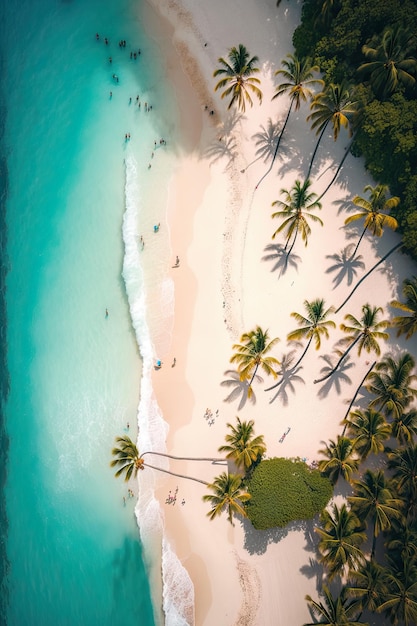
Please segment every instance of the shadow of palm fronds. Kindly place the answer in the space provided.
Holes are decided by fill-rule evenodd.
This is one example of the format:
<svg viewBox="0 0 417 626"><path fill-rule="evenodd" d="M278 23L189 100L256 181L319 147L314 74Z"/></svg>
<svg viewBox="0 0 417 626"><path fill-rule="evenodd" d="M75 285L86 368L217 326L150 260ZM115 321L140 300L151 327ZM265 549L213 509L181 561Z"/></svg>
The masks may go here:
<svg viewBox="0 0 417 626"><path fill-rule="evenodd" d="M273 272L279 271L279 277L286 273L289 265L298 271L298 264L301 260L301 257L292 253L289 255L282 244L268 244L263 250L268 253L262 257L262 261L273 261L274 265L270 271Z"/></svg>
<svg viewBox="0 0 417 626"><path fill-rule="evenodd" d="M318 398L326 398L333 386L335 389L337 394L340 395L341 391L341 383L344 382L348 384L352 384L350 377L345 372L353 367L354 363L350 361L352 360L349 354L338 368L321 388L318 393ZM328 364L320 369L320 375L323 376L331 371L335 364L333 364L331 355L322 355L318 358L322 359ZM334 350L339 359L343 353L339 350Z"/></svg>
<svg viewBox="0 0 417 626"><path fill-rule="evenodd" d="M227 169L231 166L237 154L237 145L234 137L222 137L221 139L213 141L206 149L203 155L203 157L210 159L210 165L212 165L223 158L227 158L228 162L226 169Z"/></svg>
<svg viewBox="0 0 417 626"><path fill-rule="evenodd" d="M357 255L352 259L351 257L355 244L350 244L342 249L339 254L326 255L326 259L329 259L335 262L333 266L332 264L325 272L329 273L337 271L338 273L333 279L334 289L347 277L347 284L349 287L357 274L359 269L365 269L365 264L362 260L362 255Z"/></svg>
<svg viewBox="0 0 417 626"><path fill-rule="evenodd" d="M305 384L304 378L296 374L302 369L301 365L293 369L292 365L295 359L296 351L292 351L282 356L281 363L280 378L277 384L277 390L269 401L270 404L276 400L279 395L284 406L287 406L289 401L288 397L287 388L294 394L295 392L294 382ZM274 389L272 385L267 391Z"/></svg>
<svg viewBox="0 0 417 626"><path fill-rule="evenodd" d="M253 393L249 393L249 385L247 380L241 381L239 373L235 370L228 370L224 372L225 376L231 377L221 382L220 385L227 388L233 388L229 395L223 400L226 402L232 403L240 397L240 400L238 410L242 409L248 400L252 404L256 404L256 396L253 390L253 383L251 387ZM258 382L263 382L262 376L256 375L254 380Z"/></svg>

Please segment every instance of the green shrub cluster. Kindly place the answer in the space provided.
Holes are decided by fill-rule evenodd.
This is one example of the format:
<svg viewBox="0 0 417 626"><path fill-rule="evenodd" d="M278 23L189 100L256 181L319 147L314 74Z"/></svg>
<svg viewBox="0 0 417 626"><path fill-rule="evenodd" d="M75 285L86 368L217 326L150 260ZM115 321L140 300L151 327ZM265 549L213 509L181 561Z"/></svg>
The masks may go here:
<svg viewBox="0 0 417 626"><path fill-rule="evenodd" d="M247 504L247 515L255 529L265 529L277 527L284 527L292 521L310 519L323 510L332 496L333 490L330 481L321 475L317 469L310 469L306 463L299 459L272 458L261 462L254 470L247 484L247 489L251 496L251 500Z"/></svg>

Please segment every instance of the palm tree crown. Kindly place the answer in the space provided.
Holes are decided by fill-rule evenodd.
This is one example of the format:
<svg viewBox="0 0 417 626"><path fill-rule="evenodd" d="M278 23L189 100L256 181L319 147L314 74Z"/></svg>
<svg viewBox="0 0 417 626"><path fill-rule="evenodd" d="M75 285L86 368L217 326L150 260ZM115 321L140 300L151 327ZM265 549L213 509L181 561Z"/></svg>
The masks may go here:
<svg viewBox="0 0 417 626"><path fill-rule="evenodd" d="M320 349L322 335L327 339L329 336L328 328L335 328L335 323L331 320L326 319L331 312L333 312L333 306L325 310L325 303L324 299L317 299L310 302L305 299L304 306L306 310L306 317L296 312L292 312L290 315L296 319L300 327L287 335L288 341L298 341L302 339L308 339L307 345L302 355L294 367L295 368L299 363L307 351L314 338L316 350Z"/></svg>
<svg viewBox="0 0 417 626"><path fill-rule="evenodd" d="M323 584L322 589L322 593L324 597L324 602L316 602L309 594L305 598L309 605L313 616L321 620L304 624L304 626L316 626L319 624L326 626L363 626L363 622L355 621L355 615L357 612L355 608L355 603L350 602L347 597L346 588L343 587L339 595L334 597L327 585Z"/></svg>
<svg viewBox="0 0 417 626"><path fill-rule="evenodd" d="M207 487L215 492L212 494L203 495L203 500L212 503L212 510L207 514L211 520L222 513L224 510L228 510L228 520L233 525L233 515L236 514L246 517L246 512L242 504L246 502L250 499L251 495L242 489L242 479L239 475L223 472L220 476L216 477L213 483Z"/></svg>
<svg viewBox="0 0 417 626"><path fill-rule="evenodd" d="M254 420L245 421L241 421L238 416L236 427L229 423L227 425L231 431L231 434L227 434L225 438L228 445L221 446L218 452L226 452L226 458L233 460L238 468L244 466L244 469L249 469L253 463L262 457L266 451L266 446L262 435L254 437Z"/></svg>
<svg viewBox="0 0 417 626"><path fill-rule="evenodd" d="M417 330L417 277L414 276L410 279L404 279L403 284L402 291L406 302L402 302L395 300L390 303L391 307L402 310L409 315L395 316L390 324L397 328L397 336L404 334L408 340Z"/></svg>
<svg viewBox="0 0 417 626"><path fill-rule="evenodd" d="M233 345L233 349L237 351L230 359L230 363L237 363L241 381L250 379L248 390L249 395L251 392L251 385L259 365L268 375L270 374L275 378L277 374L274 368L279 366L279 361L275 357L265 356L280 339L276 338L269 340L268 330L263 331L258 325L255 330L249 332L242 335L240 341L243 343Z"/></svg>
<svg viewBox="0 0 417 626"><path fill-rule="evenodd" d="M368 352L373 351L379 356L381 351L378 343L378 339L388 339L389 334L380 330L387 327L390 323L386 320L378 321L378 315L384 311L381 307L373 307L366 303L362 308L362 316L359 320L349 313L345 318L351 325L340 324L340 328L349 335L342 339L340 343L350 343L349 347L340 357L334 368L323 377L314 381L315 384L323 381L330 377L337 369L355 345L358 345L358 356L364 350Z"/></svg>
<svg viewBox="0 0 417 626"><path fill-rule="evenodd" d="M307 178L309 178L313 163L316 154L321 140L328 125L331 123L333 128L333 137L336 142L342 127L349 129L351 134L350 126L358 109L358 103L352 99L352 93L348 86L343 84L337 85L331 83L321 92L314 97L310 107L313 112L307 117L307 121L312 121L312 127L319 136L316 146L313 152L308 171Z"/></svg>
<svg viewBox="0 0 417 626"><path fill-rule="evenodd" d="M358 459L354 456L355 454L354 444L349 438L338 435L336 441L330 439L328 444L324 442L325 448L319 451L326 458L319 461L318 466L319 470L328 477L332 484L335 484L341 475L348 483L352 478L352 474L358 469L359 463Z"/></svg>
<svg viewBox="0 0 417 626"><path fill-rule="evenodd" d="M401 501L393 497L392 493L387 484L383 471L381 470L374 472L368 469L361 480L356 480L352 482L354 492L354 496L348 496L348 500L357 516L362 521L370 520L373 526L373 535L372 556L374 555L375 549L375 540L381 532L389 529L393 519L401 519L401 514L400 509L401 505Z"/></svg>
<svg viewBox="0 0 417 626"><path fill-rule="evenodd" d="M338 575L342 575L351 569L364 562L364 556L360 546L366 539L366 535L362 529L360 521L353 511L349 511L344 503L340 508L335 504L332 505L332 513L325 509L320 516L322 527L316 527L315 530L320 537L318 548L322 555L320 560L326 567L329 573L329 580Z"/></svg>
<svg viewBox="0 0 417 626"><path fill-rule="evenodd" d="M371 84L376 94L383 98L392 94L397 88L400 83L407 87L412 87L415 83L415 75L417 71L417 61L412 53L415 46L415 37L410 35L407 31L401 28L393 29L388 27L383 34L380 43L375 38L369 43L372 45L364 45L361 50L369 61L363 64L358 68L358 72L370 76Z"/></svg>
<svg viewBox="0 0 417 626"><path fill-rule="evenodd" d="M259 60L257 56L250 57L248 50L241 44L237 47L232 47L229 51L228 57L229 63L223 58L219 58L218 61L222 67L216 70L213 74L214 77L219 76L223 76L215 86L215 90L226 88L220 98L232 96L228 107L229 110L235 103L238 108L244 112L246 107L246 101L253 107L253 102L249 92L252 92L262 103L262 93L258 86L261 80L252 76L260 71L255 65Z"/></svg>
<svg viewBox="0 0 417 626"><path fill-rule="evenodd" d="M375 187L368 185L364 188L364 192L370 191L370 198L368 199L356 195L353 199L353 203L362 209L362 212L349 216L345 221L345 225L348 225L355 221L364 219L364 228L352 256L354 258L360 243L367 230L369 230L374 236L381 237L385 226L395 231L399 224L395 218L383 212L387 212L398 206L400 201L399 197L392 197L387 200L386 196L389 186L380 184Z"/></svg>
<svg viewBox="0 0 417 626"><path fill-rule="evenodd" d="M306 246L311 230L306 218L314 222L317 222L323 225L322 219L308 212L314 209L321 209L321 204L316 200L317 194L308 190L311 185L311 181L307 179L302 185L300 180L296 180L294 185L291 190L282 189L280 193L286 195L285 201L275 200L272 205L283 209L272 214L272 218L279 218L284 220L272 236L273 240L282 230L286 229L286 249L292 237L293 239L291 246L287 254L290 254L295 243L299 231Z"/></svg>
<svg viewBox="0 0 417 626"><path fill-rule="evenodd" d="M388 416L400 417L403 413L405 408L412 402L413 398L417 397L417 389L410 386L417 380L417 376L411 373L415 366L414 358L408 353L405 353L396 360L392 355L387 355L381 362L377 364L374 371L370 373L368 377L369 383L366 388L376 396L371 402L369 406L383 409Z"/></svg>
<svg viewBox="0 0 417 626"><path fill-rule="evenodd" d="M366 458L370 453L377 454L384 451L384 442L388 440L391 434L391 429L389 425L382 414L370 408L363 411L359 410L353 411L345 421L348 431L348 435L353 438L354 447L362 459Z"/></svg>

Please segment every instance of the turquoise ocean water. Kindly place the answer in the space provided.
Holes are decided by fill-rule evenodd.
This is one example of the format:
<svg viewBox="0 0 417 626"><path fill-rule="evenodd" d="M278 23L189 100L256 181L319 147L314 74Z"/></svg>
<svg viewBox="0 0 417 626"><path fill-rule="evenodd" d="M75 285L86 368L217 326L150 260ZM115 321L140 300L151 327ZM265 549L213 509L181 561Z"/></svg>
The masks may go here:
<svg viewBox="0 0 417 626"><path fill-rule="evenodd" d="M159 180L165 180L170 172L169 148L158 143L175 123L175 102L169 96L158 59L158 41L150 39L140 16L140 0L8 0L1 8L1 184L2 320L2 419L0 430L2 460L0 624L11 626L154 625L150 593L134 511L136 498L129 498L125 482L115 480L108 463L115 435L128 433L135 440L142 364L137 342L139 321L132 328L132 299L123 277L141 275L139 231L122 232L127 203L127 168L134 177L130 200L148 240L153 222L163 221L164 188L155 189L155 168L159 168ZM148 275L163 273L169 256L169 246L156 267L147 267ZM145 101L153 105L149 114L144 111ZM169 287L162 289L169 305ZM133 264L126 259L127 242ZM142 54L135 59L129 56L140 49ZM135 102L140 95L141 109Z"/></svg>

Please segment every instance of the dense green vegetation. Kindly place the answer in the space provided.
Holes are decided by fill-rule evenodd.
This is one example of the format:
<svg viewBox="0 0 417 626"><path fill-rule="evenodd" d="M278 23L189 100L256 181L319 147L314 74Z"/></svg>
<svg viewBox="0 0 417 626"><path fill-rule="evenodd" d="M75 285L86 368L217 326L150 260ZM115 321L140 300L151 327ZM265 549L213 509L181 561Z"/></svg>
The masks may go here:
<svg viewBox="0 0 417 626"><path fill-rule="evenodd" d="M301 460L280 458L274 458L263 461L256 467L247 483L247 487L251 497L246 506L247 515L253 525L257 529L266 529L276 527L284 527L293 520L311 519L325 507L332 496L332 487L330 482L327 478L322 476L318 470L309 468L307 464Z"/></svg>
<svg viewBox="0 0 417 626"><path fill-rule="evenodd" d="M353 86L360 113L355 121L354 128L355 133L351 152L356 156L364 156L366 168L378 183L388 185L392 194L400 197L401 202L395 214L398 220L406 251L417 260L417 215L415 211L415 200L417 193L417 89L416 85L417 67L417 5L415 0L386 0L379 2L366 0L304 0L302 12L302 23L294 32L293 41L298 58L308 58L319 67L327 84L348 83Z"/></svg>

